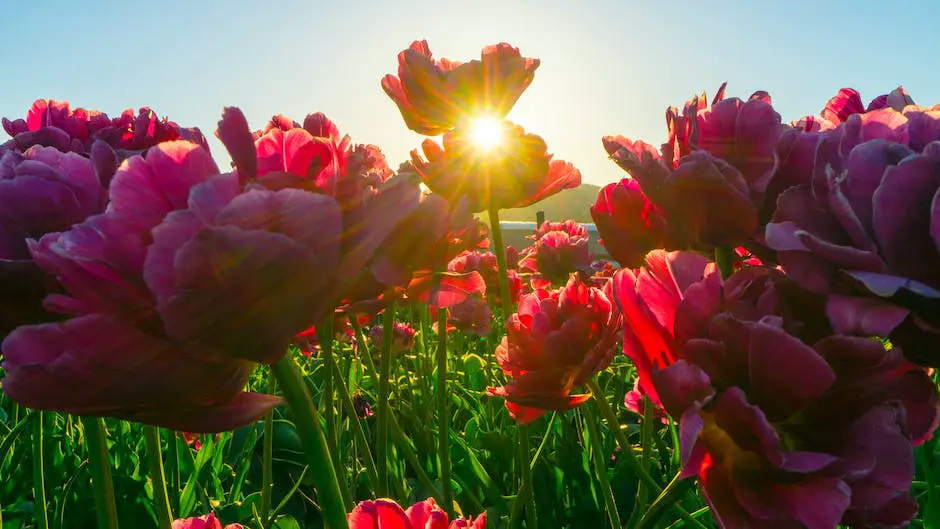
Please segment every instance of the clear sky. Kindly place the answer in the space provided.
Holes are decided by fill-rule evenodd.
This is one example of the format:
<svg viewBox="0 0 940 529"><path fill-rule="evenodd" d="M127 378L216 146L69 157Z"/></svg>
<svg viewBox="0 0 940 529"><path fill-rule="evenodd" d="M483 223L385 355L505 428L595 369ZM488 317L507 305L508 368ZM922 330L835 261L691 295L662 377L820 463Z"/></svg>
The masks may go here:
<svg viewBox="0 0 940 529"><path fill-rule="evenodd" d="M94 1L6 0L0 25L5 46L0 58L0 116L22 117L35 98L67 99L71 104L115 114L128 107L148 106L184 126L198 126L210 137L224 105L240 105L255 129L280 112L301 121L308 112L323 111L357 142L379 144L394 168L422 139L405 128L397 109L380 88L382 75L397 71L396 54L413 40L426 38L435 55L463 60L478 57L482 46L504 40L520 48L523 55L542 59L534 81L509 117L544 138L553 152L579 166L586 182L602 184L620 179L622 172L607 159L599 138L606 134L621 134L659 145L665 138L664 109L706 89L710 97L723 80L729 81L728 94L745 97L757 89L767 90L785 121L816 113L842 85L857 88L866 101L903 83L918 104L940 103L940 68L936 55L940 1L795 0L787 1L484 0L474 1L255 1L229 0ZM219 164L227 164L228 156L213 136L211 146Z"/></svg>

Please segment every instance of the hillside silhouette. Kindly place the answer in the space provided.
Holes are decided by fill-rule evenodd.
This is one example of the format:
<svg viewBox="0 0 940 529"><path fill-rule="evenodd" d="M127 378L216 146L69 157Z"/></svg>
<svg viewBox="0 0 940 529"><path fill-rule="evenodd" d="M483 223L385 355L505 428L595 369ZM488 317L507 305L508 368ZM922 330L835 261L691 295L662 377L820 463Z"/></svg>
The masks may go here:
<svg viewBox="0 0 940 529"><path fill-rule="evenodd" d="M580 223L593 223L590 213L590 208L594 203L600 190L600 186L589 184L581 184L579 187L563 191L528 207L512 209L505 209L500 211L500 220L507 221L536 222L536 213L542 210L545 214L545 220L560 221L571 219Z"/></svg>

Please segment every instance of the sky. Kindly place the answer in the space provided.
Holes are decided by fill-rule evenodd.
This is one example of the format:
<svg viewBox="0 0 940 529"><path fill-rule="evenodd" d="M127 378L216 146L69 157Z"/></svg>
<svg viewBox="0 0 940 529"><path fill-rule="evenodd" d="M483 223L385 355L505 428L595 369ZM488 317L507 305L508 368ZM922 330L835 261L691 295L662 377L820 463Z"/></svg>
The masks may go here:
<svg viewBox="0 0 940 529"><path fill-rule="evenodd" d="M148 106L181 125L201 127L221 168L228 167L228 154L212 135L224 106L240 106L254 128L261 128L272 115L285 114L300 122L307 113L322 111L357 143L379 144L395 168L423 139L406 128L394 103L381 91L380 78L397 70L397 53L416 39L427 39L434 55L459 60L478 58L482 47L505 40L520 49L524 56L542 59L535 79L508 117L543 138L556 157L573 162L582 172L584 182L603 185L625 176L606 156L600 137L619 134L658 145L666 139L664 111L705 90L711 96L722 82L728 81L727 95L746 98L756 90L767 90L785 122L818 112L841 86L859 89L865 102L902 84L919 105L940 103L940 70L936 58L936 20L940 20L940 2L836 0L746 1L613 0L335 1L162 0L158 2L11 0L0 23L6 48L0 56L0 117L21 118L36 98L58 99L114 115L129 107Z"/></svg>

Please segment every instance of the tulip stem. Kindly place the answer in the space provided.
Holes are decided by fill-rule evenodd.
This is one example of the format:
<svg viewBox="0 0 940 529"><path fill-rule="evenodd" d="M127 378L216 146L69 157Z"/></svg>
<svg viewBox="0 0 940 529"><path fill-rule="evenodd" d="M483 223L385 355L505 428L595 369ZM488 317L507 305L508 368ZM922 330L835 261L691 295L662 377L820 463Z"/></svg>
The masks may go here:
<svg viewBox="0 0 940 529"><path fill-rule="evenodd" d="M537 517L529 454L528 431L527 426L523 424L517 424L517 436L519 467L521 470L522 484L519 489L517 501L526 501L526 522L529 529L537 529ZM499 209L492 202L488 210L490 226L490 230L492 234L498 269L498 279L501 301L501 306L504 324L507 322L512 312L513 300L511 300L508 279L508 270L499 217Z"/></svg>
<svg viewBox="0 0 940 529"><path fill-rule="evenodd" d="M382 323L382 336L380 366L377 427L377 463L378 477L377 492L379 497L387 497L389 482L389 464L388 459L389 441L389 416L391 409L389 401L390 391L390 374L392 361L394 333L395 305L393 301L386 308Z"/></svg>
<svg viewBox="0 0 940 529"><path fill-rule="evenodd" d="M272 505L273 483L273 433L274 411L273 409L264 416L263 438L262 467L262 480L260 512L264 528L268 527L270 518L269 517ZM276 379L272 368L269 372L267 384L267 393L273 396L276 392Z"/></svg>
<svg viewBox="0 0 940 529"><path fill-rule="evenodd" d="M643 421L641 425L641 437L642 457L639 462L644 471L649 471L649 462L652 456L651 451L652 440L653 434L652 430L653 412L653 405L648 396L643 395L642 399L643 413ZM638 484L635 507L630 519L630 526L634 526L632 522L637 520L641 520L648 503L649 489L641 480Z"/></svg>
<svg viewBox="0 0 940 529"><path fill-rule="evenodd" d="M493 239L498 269L498 281L500 293L502 313L504 322L508 321L510 314L512 313L513 301L510 297L510 291L508 277L508 269L506 259L506 254L502 236L498 209L492 204L488 211L489 215L490 229Z"/></svg>
<svg viewBox="0 0 940 529"><path fill-rule="evenodd" d="M642 529L646 527L655 527L655 523L661 516L669 505L674 505L677 500L688 488L692 484L693 480L681 477L681 469L666 486L640 520L635 529Z"/></svg>
<svg viewBox="0 0 940 529"><path fill-rule="evenodd" d="M159 529L172 529L173 517L170 507L166 484L162 454L160 432L156 426L145 425L143 430L147 449L147 454L150 466L150 475L154 499L154 510L157 516Z"/></svg>
<svg viewBox="0 0 940 529"><path fill-rule="evenodd" d="M734 270L734 249L730 246L716 246L714 253L715 262L724 280L732 275Z"/></svg>
<svg viewBox="0 0 940 529"><path fill-rule="evenodd" d="M286 355L270 367L293 414L294 422L314 478L320 507L327 526L332 529L344 529L348 528L344 498L349 496L348 490L344 496L341 489L320 421L318 413L300 373L291 358Z"/></svg>
<svg viewBox="0 0 940 529"><path fill-rule="evenodd" d="M354 437L365 464L365 470L374 489L378 482L378 476L375 462L370 449L359 417L351 398L338 365L333 355L329 355L325 357L327 363L327 367L332 371L334 379L337 383L336 387L339 392L342 403L349 418L353 431Z"/></svg>
<svg viewBox="0 0 940 529"><path fill-rule="evenodd" d="M85 431L85 439L87 444L89 467L91 472L96 514L99 529L118 529L118 520L109 453L106 440L106 429L102 418L83 416L80 419Z"/></svg>
<svg viewBox="0 0 940 529"><path fill-rule="evenodd" d="M607 464L603 449L603 444L599 435L595 417L593 411L590 406L585 406L582 419L590 438L590 447L591 455L595 468L596 475L600 486L600 490L612 528L618 528L622 527L613 492L610 486L610 482L607 470Z"/></svg>
<svg viewBox="0 0 940 529"><path fill-rule="evenodd" d="M608 427L613 433L627 464L642 482L655 494L659 494L663 491L661 487L640 464L629 441L621 428L614 412L596 381L592 378L585 383L593 395L601 414L608 423ZM704 525L693 517L679 505L673 503L672 508L684 522L698 529L706 529Z"/></svg>
<svg viewBox="0 0 940 529"><path fill-rule="evenodd" d="M438 453L440 465L440 476L444 502L443 506L449 517L453 518L454 514L453 501L453 494L450 479L451 472L449 430L449 417L447 407L448 396L446 391L447 377L447 309L439 306L438 311L438 337L437 360L438 373L437 384L437 394L438 426L439 432Z"/></svg>
<svg viewBox="0 0 940 529"><path fill-rule="evenodd" d="M44 429L43 412L36 410L33 414L32 448L33 464L34 513L37 529L49 529L47 502L44 484L44 472L43 437Z"/></svg>
<svg viewBox="0 0 940 529"><path fill-rule="evenodd" d="M324 421L326 425L326 437L329 450L333 458L333 465L335 469L341 469L342 465L339 457L337 428L335 419L334 398L336 381L331 369L327 366L325 376L324 393L322 399L324 410ZM331 313L316 329L318 339L324 361L328 363L327 358L333 359L333 317ZM354 507L351 496L345 497L348 511ZM349 490L347 485L343 490Z"/></svg>

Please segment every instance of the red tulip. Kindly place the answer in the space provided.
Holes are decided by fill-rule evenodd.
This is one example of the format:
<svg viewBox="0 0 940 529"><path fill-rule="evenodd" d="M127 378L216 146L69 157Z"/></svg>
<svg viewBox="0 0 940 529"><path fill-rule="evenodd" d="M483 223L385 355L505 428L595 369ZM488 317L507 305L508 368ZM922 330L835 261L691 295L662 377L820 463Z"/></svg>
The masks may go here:
<svg viewBox="0 0 940 529"><path fill-rule="evenodd" d="M600 242L606 249L608 254L624 266L638 266L646 254L653 249L666 247L673 248L678 244L669 240L668 220L662 208L652 203L642 191L638 182L631 178L626 178L617 183L608 184L598 194L597 201L590 207L591 215L601 238Z"/></svg>
<svg viewBox="0 0 940 529"><path fill-rule="evenodd" d="M497 360L506 375L513 379L500 388L488 388L489 395L506 397L506 407L513 418L522 423L530 423L549 410L568 410L586 401L590 395L570 395L574 387L583 384L598 371L606 367L613 356L620 320L607 295L600 289L586 285L573 273L566 286L554 291L539 289L520 298L518 312L512 315L506 324L507 332L496 352Z"/></svg>
<svg viewBox="0 0 940 529"><path fill-rule="evenodd" d="M414 41L411 46L398 55L398 77L387 75L382 79L382 87L398 107L409 129L425 135L434 136L454 128L459 121L472 117L481 116L504 118L532 80L540 61L522 57L518 49L506 43L502 43L484 48L479 61L475 60L465 63L433 58L426 41Z"/></svg>
<svg viewBox="0 0 940 529"><path fill-rule="evenodd" d="M571 220L563 222L546 222L538 228L534 237L534 242L520 262L520 268L536 273L550 284L557 284L565 282L573 272L589 272L594 254L588 250L589 236L586 228Z"/></svg>
<svg viewBox="0 0 940 529"><path fill-rule="evenodd" d="M433 499L429 499L415 504L404 511L397 503L390 499L369 500L359 503L348 516L350 529L486 529L486 516L485 512L475 519L465 519L461 517L449 522L447 513L438 506Z"/></svg>
<svg viewBox="0 0 940 529"><path fill-rule="evenodd" d="M500 209L523 207L537 202L566 189L577 187L581 182L581 173L569 163L552 159L542 138L533 134L528 134L519 126L504 121L502 143L487 151L476 145L468 128L460 128L443 134L443 147L430 139L424 141L422 147L426 161L416 151L412 151L412 163L428 188L454 203L466 197L471 212L485 211L492 205Z"/></svg>
<svg viewBox="0 0 940 529"><path fill-rule="evenodd" d="M212 513L199 517L194 517L183 519L177 519L172 524L172 529L243 529L242 525L236 523L227 525L223 527L222 523Z"/></svg>
<svg viewBox="0 0 940 529"><path fill-rule="evenodd" d="M80 108L72 109L68 102L39 99L34 102L25 119L9 120L3 117L2 124L4 129L13 139L3 145L9 148L22 151L34 145L53 147L63 152L90 153L95 142L100 140L108 145L117 153L119 162L164 141L187 140L209 149L205 139L198 128L183 128L166 118L160 120L156 113L148 107L143 107L136 111L128 108L118 117L112 119L102 112Z"/></svg>
<svg viewBox="0 0 940 529"><path fill-rule="evenodd" d="M467 250L459 254L448 263L447 269L452 272L463 274L475 271L481 275L486 285L486 294L489 301L497 305L501 304L498 280L499 271L495 254L489 252L471 251ZM522 289L522 280L513 265L507 271L510 290L510 297L515 301ZM515 266L518 266L518 256L516 256ZM506 248L509 255L512 246Z"/></svg>

